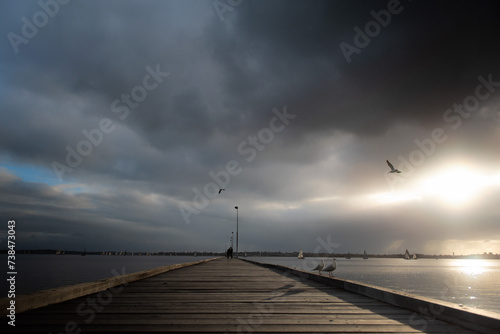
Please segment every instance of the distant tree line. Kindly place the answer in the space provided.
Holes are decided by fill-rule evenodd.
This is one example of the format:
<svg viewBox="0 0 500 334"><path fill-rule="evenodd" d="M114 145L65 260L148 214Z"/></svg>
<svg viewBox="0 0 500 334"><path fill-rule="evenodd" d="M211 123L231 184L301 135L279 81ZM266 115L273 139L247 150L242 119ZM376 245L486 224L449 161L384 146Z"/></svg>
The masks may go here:
<svg viewBox="0 0 500 334"><path fill-rule="evenodd" d="M17 250L16 254L43 254L66 255L102 255L125 256L224 256L225 252L189 251L140 252L120 251L86 251L41 249L37 250ZM500 254L487 253L485 252L482 254L458 255L437 255L421 254L417 253L417 258L446 259L500 259ZM264 251L240 251L238 256L243 257L245 254L249 257L297 257L299 252ZM304 257L328 257L345 258L349 256L352 258L363 258L363 253L321 253L303 252ZM368 258L404 258L404 253L399 254L368 254ZM7 254L7 249L1 249L0 254Z"/></svg>

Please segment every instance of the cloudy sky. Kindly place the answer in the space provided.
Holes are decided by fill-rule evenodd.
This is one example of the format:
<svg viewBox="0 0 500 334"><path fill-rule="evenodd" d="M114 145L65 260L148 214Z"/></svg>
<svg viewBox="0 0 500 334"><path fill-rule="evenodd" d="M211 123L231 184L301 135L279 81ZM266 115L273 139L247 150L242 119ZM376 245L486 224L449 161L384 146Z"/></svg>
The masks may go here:
<svg viewBox="0 0 500 334"><path fill-rule="evenodd" d="M235 231L238 205L240 250L322 251L386 253L403 253L406 248L417 253L500 253L500 49L497 36L500 26L494 2L456 1L245 1L82 1L0 1L0 30L3 36L0 51L0 207L2 243L5 247L8 220L16 220L17 249L127 250L132 251L222 251ZM403 173L388 174L387 158Z"/></svg>

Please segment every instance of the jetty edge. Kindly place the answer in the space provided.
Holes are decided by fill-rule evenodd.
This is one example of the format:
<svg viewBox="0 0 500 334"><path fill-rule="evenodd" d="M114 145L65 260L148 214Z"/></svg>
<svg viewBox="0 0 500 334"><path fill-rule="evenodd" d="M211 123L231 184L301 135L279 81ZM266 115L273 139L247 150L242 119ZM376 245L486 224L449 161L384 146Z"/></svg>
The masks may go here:
<svg viewBox="0 0 500 334"><path fill-rule="evenodd" d="M275 264L263 263L246 259L240 258L240 260L285 273L287 275L291 274L301 278L315 281L362 295L402 308L412 311L419 315L426 316L460 326L467 329L486 334L496 334L500 333L500 313L489 311L457 306L456 304L427 297L354 281L332 277L322 276L315 273L292 268L286 266Z"/></svg>
<svg viewBox="0 0 500 334"><path fill-rule="evenodd" d="M215 260L218 257L192 262L162 266L142 271L121 275L114 276L96 281L43 290L29 294L15 296L15 310L16 314L50 305L59 303L88 295L106 290L113 287L126 284L160 274L165 272L195 265ZM0 299L0 316L4 317L9 314L10 298L5 297Z"/></svg>

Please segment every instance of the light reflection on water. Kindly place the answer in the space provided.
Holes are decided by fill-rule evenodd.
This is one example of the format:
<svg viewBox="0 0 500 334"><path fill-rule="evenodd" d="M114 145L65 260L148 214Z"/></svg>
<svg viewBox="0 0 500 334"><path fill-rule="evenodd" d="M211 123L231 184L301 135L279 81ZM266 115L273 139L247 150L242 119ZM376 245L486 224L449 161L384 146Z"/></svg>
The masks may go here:
<svg viewBox="0 0 500 334"><path fill-rule="evenodd" d="M462 273L467 274L474 276L482 274L490 268L487 267L494 267L495 263L491 260L484 260L476 259L478 260L464 259L455 260L454 264Z"/></svg>
<svg viewBox="0 0 500 334"><path fill-rule="evenodd" d="M365 261L359 258L347 259L337 258L337 269L334 273L335 277L351 280L407 292L463 305L469 307L485 309L500 313L500 261L496 260L462 259L422 259L414 260L371 258ZM270 258L262 257L248 258L260 262L279 264L298 269L309 271L319 262L321 258L312 258L301 260L294 258L274 257ZM324 258L327 264L331 259Z"/></svg>

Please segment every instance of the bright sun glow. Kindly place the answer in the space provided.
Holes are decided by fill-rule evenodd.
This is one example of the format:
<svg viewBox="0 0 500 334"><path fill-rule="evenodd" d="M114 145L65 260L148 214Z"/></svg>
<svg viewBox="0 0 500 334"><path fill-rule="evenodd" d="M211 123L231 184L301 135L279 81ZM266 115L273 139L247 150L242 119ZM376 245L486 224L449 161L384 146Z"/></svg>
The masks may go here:
<svg viewBox="0 0 500 334"><path fill-rule="evenodd" d="M416 183L407 187L406 191L395 191L379 193L368 195L368 199L384 205L391 204L397 204L409 201L430 201L444 204L449 207L456 208L465 208L472 203L477 202L480 194L488 187L496 187L500 186L500 174L490 174L480 170L461 164L456 164L433 172Z"/></svg>
<svg viewBox="0 0 500 334"><path fill-rule="evenodd" d="M420 185L420 190L423 195L433 197L449 205L456 206L463 205L472 201L483 187L487 184L485 177L479 173L463 167L453 167L455 168L446 169L422 181Z"/></svg>

